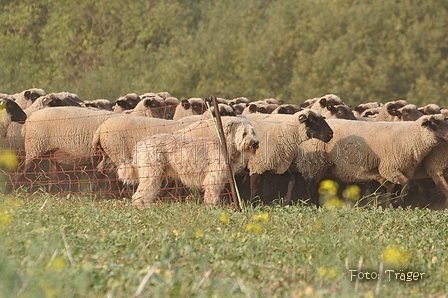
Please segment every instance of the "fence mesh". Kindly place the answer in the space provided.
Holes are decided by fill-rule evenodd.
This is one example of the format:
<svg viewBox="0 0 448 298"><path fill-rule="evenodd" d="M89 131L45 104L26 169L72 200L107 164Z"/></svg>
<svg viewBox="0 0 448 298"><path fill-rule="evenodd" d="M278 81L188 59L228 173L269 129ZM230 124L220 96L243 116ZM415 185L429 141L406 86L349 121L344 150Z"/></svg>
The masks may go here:
<svg viewBox="0 0 448 298"><path fill-rule="evenodd" d="M95 196L99 198L131 198L138 186L125 185L118 179L117 166L120 162L130 161L133 148L137 142L147 135L163 133L170 134L190 124L149 117L139 117L128 115L113 114L72 117L61 114L59 118L33 120L31 116L27 121L25 130L21 124L14 123L10 126L8 136L2 140L3 146L0 157L0 190L4 193L19 191L26 194L32 194L37 191L43 191L49 194ZM186 187L178 179L164 179L159 188L158 196L163 200L181 200L189 197L198 198L200 194L199 190ZM96 130L104 123L100 141L95 147L92 143ZM225 201L232 195L227 184L223 189L221 196ZM23 131L24 136L16 131ZM192 173L192 175L198 175L203 173Z"/></svg>

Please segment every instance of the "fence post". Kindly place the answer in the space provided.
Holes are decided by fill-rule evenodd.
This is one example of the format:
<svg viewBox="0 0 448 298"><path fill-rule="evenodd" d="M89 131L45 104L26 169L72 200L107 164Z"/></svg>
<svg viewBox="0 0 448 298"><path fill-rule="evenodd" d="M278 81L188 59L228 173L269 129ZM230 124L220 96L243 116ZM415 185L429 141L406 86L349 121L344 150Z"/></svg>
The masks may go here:
<svg viewBox="0 0 448 298"><path fill-rule="evenodd" d="M222 151L225 157L225 162L229 177L229 181L232 195L232 199L234 207L236 211L241 211L241 210L238 199L236 193L235 185L235 181L230 163L229 162L229 158L227 149L227 145L221 119L219 112L219 109L217 100L215 95L211 93L210 97L212 100L214 108L216 121L221 138L220 143L221 143Z"/></svg>

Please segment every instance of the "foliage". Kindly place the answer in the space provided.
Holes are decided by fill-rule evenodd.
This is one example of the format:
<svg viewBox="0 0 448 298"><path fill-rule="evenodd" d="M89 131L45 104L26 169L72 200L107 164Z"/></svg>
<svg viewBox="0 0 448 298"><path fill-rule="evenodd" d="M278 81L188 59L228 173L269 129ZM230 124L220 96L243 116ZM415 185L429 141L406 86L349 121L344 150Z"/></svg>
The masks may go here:
<svg viewBox="0 0 448 298"><path fill-rule="evenodd" d="M386 101L404 98L417 105L436 103L445 107L448 90L448 39L446 32L448 17L448 4L443 0L364 1L342 0L325 1L261 0L256 2L247 0L205 1L195 0L183 1L173 0L124 2L119 0L109 1L16 1L1 1L0 21L2 48L0 55L0 92L15 93L31 87L40 87L48 92L69 91L78 93L82 99L108 98L113 100L129 92L167 91L180 99L197 96L204 97L212 93L227 98L245 96L253 100L274 97L294 103L329 93L336 93L348 104L372 101Z"/></svg>
<svg viewBox="0 0 448 298"><path fill-rule="evenodd" d="M440 212L425 210L342 208L315 208L298 206L249 209L241 213L228 209L213 208L190 202L161 204L145 210L137 210L127 201L94 201L87 198L68 197L64 198L35 194L32 198L0 197L0 293L1 297L97 297L101 296L130 297L142 286L142 295L161 297L212 296L291 297L353 297L356 288L357 296L410 296L415 297L442 296L448 289L445 281L448 276L446 245L446 211ZM380 264L384 263L384 270L409 270L426 274L422 280L407 282L383 277L378 288L378 280L360 282L357 287L348 270L356 270L362 257L364 271L378 271Z"/></svg>

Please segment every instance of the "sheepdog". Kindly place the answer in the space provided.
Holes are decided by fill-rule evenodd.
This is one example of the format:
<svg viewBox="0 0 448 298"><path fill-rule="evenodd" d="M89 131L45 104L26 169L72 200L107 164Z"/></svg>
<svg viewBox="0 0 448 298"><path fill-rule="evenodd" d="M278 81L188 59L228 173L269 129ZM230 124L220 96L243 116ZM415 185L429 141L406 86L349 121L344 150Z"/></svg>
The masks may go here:
<svg viewBox="0 0 448 298"><path fill-rule="evenodd" d="M159 134L149 136L138 142L133 150L132 159L122 164L118 168L119 179L126 184L139 184L133 198L133 204L138 207L147 207L156 199L161 184L165 178L177 178L186 186L196 188L204 191L204 201L208 204L218 204L221 191L229 180L225 159L218 137L189 137L182 134ZM237 173L246 168L249 157L258 149L259 140L253 127L247 120L239 119L229 120L223 127L226 141L229 160L233 173Z"/></svg>

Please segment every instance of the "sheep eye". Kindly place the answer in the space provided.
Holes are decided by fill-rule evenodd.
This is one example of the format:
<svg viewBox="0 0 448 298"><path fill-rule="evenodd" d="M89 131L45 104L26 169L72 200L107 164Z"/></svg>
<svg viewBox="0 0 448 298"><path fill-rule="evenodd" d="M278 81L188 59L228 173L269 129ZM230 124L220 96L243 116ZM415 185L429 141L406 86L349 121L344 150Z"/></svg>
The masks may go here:
<svg viewBox="0 0 448 298"><path fill-rule="evenodd" d="M247 132L244 132L243 135L243 139L247 134Z"/></svg>

